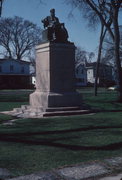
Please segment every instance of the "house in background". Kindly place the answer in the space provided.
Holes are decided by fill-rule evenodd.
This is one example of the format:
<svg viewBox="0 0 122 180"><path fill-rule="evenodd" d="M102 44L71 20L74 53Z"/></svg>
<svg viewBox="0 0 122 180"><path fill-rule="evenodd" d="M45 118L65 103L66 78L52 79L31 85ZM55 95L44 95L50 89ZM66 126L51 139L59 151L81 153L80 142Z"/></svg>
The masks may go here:
<svg viewBox="0 0 122 180"><path fill-rule="evenodd" d="M76 86L87 86L87 72L85 66L85 64L84 64L80 63L82 64L77 65L75 69L76 84Z"/></svg>
<svg viewBox="0 0 122 180"><path fill-rule="evenodd" d="M32 88L35 88L36 86L36 72L35 65L31 64L30 67L30 72L31 80L31 84Z"/></svg>
<svg viewBox="0 0 122 180"><path fill-rule="evenodd" d="M5 88L9 89L22 88L29 88L30 86L30 62L25 61L21 60L7 59L0 59L0 89L4 89Z"/></svg>
<svg viewBox="0 0 122 180"><path fill-rule="evenodd" d="M99 71L98 84L101 86L111 86L114 82L113 71L113 67L105 64L103 64L101 62ZM86 63L87 77L87 84L94 84L95 80L96 66L96 62L92 62L94 63Z"/></svg>
<svg viewBox="0 0 122 180"><path fill-rule="evenodd" d="M93 66L88 66L86 67L87 75L87 84L94 84L95 82L95 67ZM99 80L98 78L98 82L99 84Z"/></svg>

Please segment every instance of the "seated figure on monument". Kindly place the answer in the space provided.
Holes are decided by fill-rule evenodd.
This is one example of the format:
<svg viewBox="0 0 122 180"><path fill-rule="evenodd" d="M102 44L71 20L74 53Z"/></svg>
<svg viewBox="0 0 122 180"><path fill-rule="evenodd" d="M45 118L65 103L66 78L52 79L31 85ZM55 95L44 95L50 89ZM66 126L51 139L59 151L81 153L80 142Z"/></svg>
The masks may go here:
<svg viewBox="0 0 122 180"><path fill-rule="evenodd" d="M68 42L68 33L64 25L64 23L60 23L58 18L55 15L55 9L51 9L50 12L50 16L48 16L42 20L42 22L44 26L45 30L42 32L43 40L44 41L46 42L47 41L53 42L66 43Z"/></svg>

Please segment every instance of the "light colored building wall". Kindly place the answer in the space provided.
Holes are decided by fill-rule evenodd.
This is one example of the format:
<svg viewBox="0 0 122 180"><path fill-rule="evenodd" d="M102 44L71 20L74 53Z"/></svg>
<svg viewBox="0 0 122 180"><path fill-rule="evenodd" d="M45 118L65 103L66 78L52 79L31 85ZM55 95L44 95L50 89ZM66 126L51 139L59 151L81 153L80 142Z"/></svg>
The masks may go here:
<svg viewBox="0 0 122 180"><path fill-rule="evenodd" d="M34 76L32 76L32 84L35 85L36 85L36 77Z"/></svg>
<svg viewBox="0 0 122 180"><path fill-rule="evenodd" d="M87 69L87 82L90 83L94 83L95 81L94 73L94 69L92 67L91 69Z"/></svg>
<svg viewBox="0 0 122 180"><path fill-rule="evenodd" d="M12 88L29 88L31 84L30 79L31 81L30 76L30 63L25 61L20 60L6 59L0 59L0 87L1 89Z"/></svg>
<svg viewBox="0 0 122 180"><path fill-rule="evenodd" d="M30 67L29 63L19 61L15 60L8 59L6 60L1 60L0 63L0 74L22 74L29 75L30 73Z"/></svg>

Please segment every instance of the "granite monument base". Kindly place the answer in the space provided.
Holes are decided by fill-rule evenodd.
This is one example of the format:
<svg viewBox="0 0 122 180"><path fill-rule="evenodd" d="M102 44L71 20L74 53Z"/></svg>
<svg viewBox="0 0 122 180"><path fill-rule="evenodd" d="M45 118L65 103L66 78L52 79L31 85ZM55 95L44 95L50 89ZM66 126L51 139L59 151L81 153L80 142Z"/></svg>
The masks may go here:
<svg viewBox="0 0 122 180"><path fill-rule="evenodd" d="M81 95L80 97L79 93L75 92L59 93L55 93L49 92L50 93L44 92L39 92L38 91L34 92L34 93L30 95L30 103L31 107L43 107L44 110L51 107L68 107L81 106Z"/></svg>
<svg viewBox="0 0 122 180"><path fill-rule="evenodd" d="M89 112L90 111L84 110L83 106L81 106L81 98L80 94L76 92L66 93L58 94L60 93L48 93L35 91L35 92L30 95L30 105L24 105L20 108L15 108L12 113L12 115L19 117L30 118L37 118L55 116L63 116L76 115L85 114Z"/></svg>
<svg viewBox="0 0 122 180"><path fill-rule="evenodd" d="M20 108L16 108L12 111L6 112L3 113L18 117L23 118L38 118L47 117L62 116L79 115L92 113L92 111L82 108L78 106L72 107L74 106L70 107L49 107L45 109L43 108L45 107L35 107L24 105Z"/></svg>
<svg viewBox="0 0 122 180"><path fill-rule="evenodd" d="M14 113L13 114L17 115L19 117L37 117L52 116L69 115L86 113L88 111L84 110L81 109L83 109L82 104L82 100L81 96L77 91L76 93L75 84L75 47L73 43L53 43L47 42L49 43L44 43L37 46L36 49L36 88L35 92L30 95L30 101L29 106L23 106L19 108L14 109Z"/></svg>

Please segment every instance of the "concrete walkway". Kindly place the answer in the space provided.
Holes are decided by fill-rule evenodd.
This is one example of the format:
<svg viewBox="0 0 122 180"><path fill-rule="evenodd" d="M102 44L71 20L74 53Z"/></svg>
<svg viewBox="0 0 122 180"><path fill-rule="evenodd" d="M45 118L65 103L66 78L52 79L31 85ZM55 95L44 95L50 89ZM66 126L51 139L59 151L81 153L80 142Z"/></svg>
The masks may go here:
<svg viewBox="0 0 122 180"><path fill-rule="evenodd" d="M100 180L122 180L122 174L118 174L117 176L113 176L101 178Z"/></svg>
<svg viewBox="0 0 122 180"><path fill-rule="evenodd" d="M117 158L106 159L102 161L95 161L87 163L82 163L78 165L67 167L56 169L49 172L41 172L30 174L31 175L22 176L14 178L2 178L5 180L122 180L122 157L115 157Z"/></svg>

